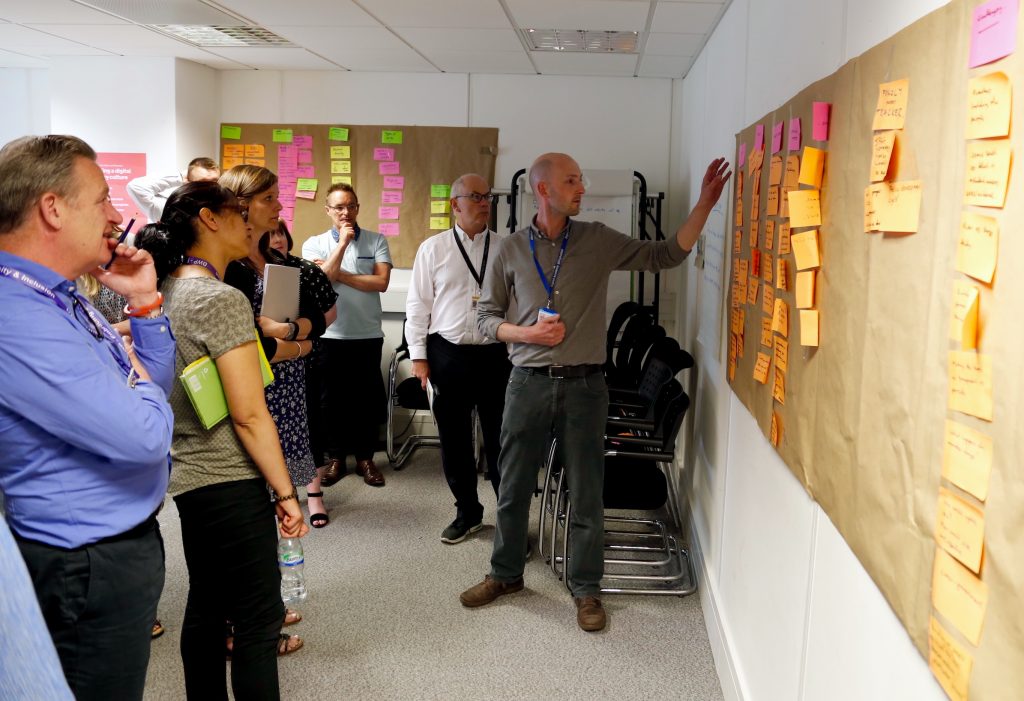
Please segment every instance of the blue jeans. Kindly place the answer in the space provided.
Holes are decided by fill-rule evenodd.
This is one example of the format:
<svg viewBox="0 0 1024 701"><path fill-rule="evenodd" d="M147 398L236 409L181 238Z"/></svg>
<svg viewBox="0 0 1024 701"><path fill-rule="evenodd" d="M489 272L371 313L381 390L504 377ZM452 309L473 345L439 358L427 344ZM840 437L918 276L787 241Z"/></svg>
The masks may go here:
<svg viewBox="0 0 1024 701"><path fill-rule="evenodd" d="M566 569L570 589L576 597L598 595L603 574L604 528L603 523L604 437L608 408L608 392L602 372L595 372L583 378L552 378L518 367L513 369L507 388L501 435L499 466L501 476L496 530L491 561L491 576L498 581L510 582L521 577L525 567L529 513L532 495L552 437L558 441L556 459L564 467L572 497L573 511L569 529L569 560Z"/></svg>

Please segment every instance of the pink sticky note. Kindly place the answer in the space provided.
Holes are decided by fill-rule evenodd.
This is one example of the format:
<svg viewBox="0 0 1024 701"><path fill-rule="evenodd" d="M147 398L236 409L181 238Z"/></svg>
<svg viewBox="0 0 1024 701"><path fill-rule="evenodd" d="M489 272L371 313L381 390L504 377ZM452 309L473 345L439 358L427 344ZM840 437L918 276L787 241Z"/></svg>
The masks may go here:
<svg viewBox="0 0 1024 701"><path fill-rule="evenodd" d="M789 129L788 150L791 152L796 152L800 150L801 146L801 119L798 117L789 120Z"/></svg>
<svg viewBox="0 0 1024 701"><path fill-rule="evenodd" d="M296 174L297 178L315 178L315 170L313 166L309 165L299 166L296 169Z"/></svg>
<svg viewBox="0 0 1024 701"><path fill-rule="evenodd" d="M296 197L293 191L289 193L279 193L279 200L284 207L287 208L294 205Z"/></svg>
<svg viewBox="0 0 1024 701"><path fill-rule="evenodd" d="M373 149L373 161L393 161L394 159L395 152L393 148L388 148L378 147Z"/></svg>
<svg viewBox="0 0 1024 701"><path fill-rule="evenodd" d="M293 145L298 149L312 149L313 145L313 136L305 135L303 136L293 136Z"/></svg>
<svg viewBox="0 0 1024 701"><path fill-rule="evenodd" d="M399 223L381 223L379 226L380 232L382 235L390 237L399 235Z"/></svg>
<svg viewBox="0 0 1024 701"><path fill-rule="evenodd" d="M771 154L777 153L782 149L783 135L785 125L784 121L773 125L772 135Z"/></svg>
<svg viewBox="0 0 1024 701"><path fill-rule="evenodd" d="M279 164L278 169L279 183L281 182L291 180L294 184L294 180L298 177L297 174L298 167L294 164Z"/></svg>
<svg viewBox="0 0 1024 701"><path fill-rule="evenodd" d="M403 192L400 190L382 190L381 195L381 202L384 204L401 204L403 201Z"/></svg>
<svg viewBox="0 0 1024 701"><path fill-rule="evenodd" d="M291 221L294 217L294 207L283 207L279 214L279 217Z"/></svg>
<svg viewBox="0 0 1024 701"><path fill-rule="evenodd" d="M765 140L765 126L762 124L757 124L755 131L755 140L753 150L758 152L764 148Z"/></svg>
<svg viewBox="0 0 1024 701"><path fill-rule="evenodd" d="M400 163L396 161L392 161L388 162L379 162L379 175L398 175L400 172Z"/></svg>
<svg viewBox="0 0 1024 701"><path fill-rule="evenodd" d="M739 148L738 163L738 167L742 167L745 165L747 153L747 143L741 143Z"/></svg>
<svg viewBox="0 0 1024 701"><path fill-rule="evenodd" d="M306 191L300 190L296 192L296 197L309 200L314 200L316 196L315 191Z"/></svg>
<svg viewBox="0 0 1024 701"><path fill-rule="evenodd" d="M829 137L830 109L832 103L824 102L813 102L813 121L812 125L813 139L816 141L827 141Z"/></svg>
<svg viewBox="0 0 1024 701"><path fill-rule="evenodd" d="M394 219L399 219L399 212L400 208L396 206L382 206L378 208L378 218L383 220Z"/></svg>
<svg viewBox="0 0 1024 701"><path fill-rule="evenodd" d="M287 145L278 145L278 162L279 168L283 166L294 166L297 162L297 148L292 144Z"/></svg>
<svg viewBox="0 0 1024 701"><path fill-rule="evenodd" d="M299 149L298 151L297 162L300 164L309 164L313 162L312 151L307 149Z"/></svg>
<svg viewBox="0 0 1024 701"><path fill-rule="evenodd" d="M404 176L385 176L383 179L383 188L394 189L400 190L404 189Z"/></svg>
<svg viewBox="0 0 1024 701"><path fill-rule="evenodd" d="M973 12L969 64L971 68L997 60L1014 52L1016 40L1018 13L1018 0L992 0L974 8Z"/></svg>

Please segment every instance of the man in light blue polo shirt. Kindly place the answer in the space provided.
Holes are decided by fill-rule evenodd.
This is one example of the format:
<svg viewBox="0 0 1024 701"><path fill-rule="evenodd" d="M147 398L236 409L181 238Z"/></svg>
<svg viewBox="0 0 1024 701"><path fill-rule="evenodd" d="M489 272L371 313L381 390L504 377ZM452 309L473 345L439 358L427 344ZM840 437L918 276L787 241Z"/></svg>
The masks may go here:
<svg viewBox="0 0 1024 701"><path fill-rule="evenodd" d="M355 455L357 471L368 485L383 486L386 480L372 460L380 425L386 417L386 396L380 367L383 343L382 312L380 293L387 290L393 265L386 239L379 233L360 228L357 223L359 205L356 193L350 185L338 183L327 190L326 211L333 224L329 231L307 239L302 248L303 257L318 264L331 280L338 295L336 320L321 337L322 349L318 363L322 373L322 410L329 458L322 480L324 486L333 485L344 473L344 459L350 453Z"/></svg>

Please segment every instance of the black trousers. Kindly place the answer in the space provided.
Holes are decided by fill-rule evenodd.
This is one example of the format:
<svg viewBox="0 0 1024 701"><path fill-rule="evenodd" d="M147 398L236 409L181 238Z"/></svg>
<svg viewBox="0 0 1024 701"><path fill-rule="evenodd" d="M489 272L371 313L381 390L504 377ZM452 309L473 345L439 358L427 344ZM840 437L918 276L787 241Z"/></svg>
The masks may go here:
<svg viewBox="0 0 1024 701"><path fill-rule="evenodd" d="M483 509L477 495L477 475L473 452L473 435L472 412L475 407L480 420L489 475L496 495L499 487L498 459L500 450L500 436L506 386L512 369L505 344L459 345L451 343L438 334L429 334L427 341L427 353L431 379L437 390L434 401L434 414L439 432L444 473L456 502L457 513L471 523L481 520Z"/></svg>
<svg viewBox="0 0 1024 701"><path fill-rule="evenodd" d="M36 590L42 612L58 653L67 682L78 701L120 699L142 699L150 653L151 631L164 581L164 548L155 516L125 534L71 550L67 550L25 539L16 539Z"/></svg>
<svg viewBox="0 0 1024 701"><path fill-rule="evenodd" d="M175 497L180 516L183 547L189 575L189 591L182 631L181 648L187 698L194 700L226 700L225 663L225 622L230 620L235 628L231 668L232 690L237 701L262 700L275 701L280 698L277 659L278 639L285 613L280 590L280 576L276 561L277 533L274 509L263 479L249 479L218 484L193 490Z"/></svg>
<svg viewBox="0 0 1024 701"><path fill-rule="evenodd" d="M321 342L318 338L313 344L313 352L305 359L306 406L311 452L316 466L323 466L326 462L326 455L327 433L324 425L322 401L321 397L325 381L325 353Z"/></svg>
<svg viewBox="0 0 1024 701"><path fill-rule="evenodd" d="M342 459L352 453L357 461L372 459L379 439L380 426L386 418L386 394L381 367L383 338L346 340L321 338L323 346L322 427L327 440L326 449L331 457Z"/></svg>

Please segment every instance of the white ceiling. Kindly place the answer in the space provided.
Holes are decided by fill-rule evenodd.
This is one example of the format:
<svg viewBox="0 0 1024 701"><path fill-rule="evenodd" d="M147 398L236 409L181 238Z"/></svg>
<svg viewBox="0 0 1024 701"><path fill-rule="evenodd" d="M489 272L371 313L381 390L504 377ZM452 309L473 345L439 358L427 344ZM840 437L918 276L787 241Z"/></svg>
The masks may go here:
<svg viewBox="0 0 1024 701"><path fill-rule="evenodd" d="M46 67L53 57L88 55L106 56L179 57L220 69L342 70L399 72L502 73L683 78L731 0L385 0L275 0L0 0L0 67ZM517 32L517 28L640 31L637 54L560 53L528 51ZM199 48L145 26L149 24L201 24L257 25L291 41L297 48L246 47Z"/></svg>

